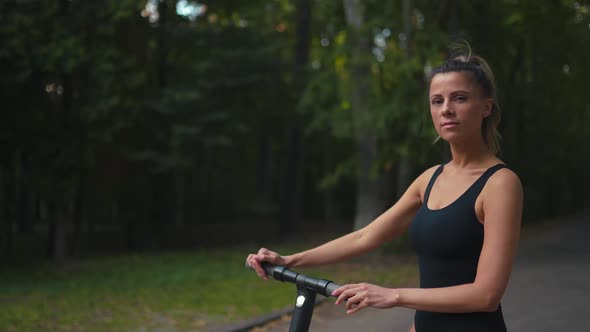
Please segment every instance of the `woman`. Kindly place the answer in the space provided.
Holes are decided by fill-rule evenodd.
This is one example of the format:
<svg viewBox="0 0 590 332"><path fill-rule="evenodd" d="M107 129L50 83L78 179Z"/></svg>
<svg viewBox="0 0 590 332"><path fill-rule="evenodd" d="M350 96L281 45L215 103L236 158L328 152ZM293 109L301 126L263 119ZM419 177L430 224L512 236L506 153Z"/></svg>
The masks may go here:
<svg viewBox="0 0 590 332"><path fill-rule="evenodd" d="M256 254L250 254L246 261L260 277L267 278L259 263L264 262L291 267L322 265L339 261L365 253L409 230L410 242L418 254L420 275L420 288L407 288L393 289L365 283L344 285L334 292L337 304L346 301L347 313L353 313L369 306L379 308L406 307L416 309L414 324L410 330L419 332L442 331L506 331L501 309L500 301L508 284L520 234L523 195L520 180L497 156L499 147L497 127L500 119L500 110L496 102L496 92L493 75L486 61L467 50L452 58L433 70L430 80L429 98L432 121L440 137L450 144L452 160L446 164L429 168L413 182L398 202L366 227L315 248L285 257L263 248Z"/></svg>

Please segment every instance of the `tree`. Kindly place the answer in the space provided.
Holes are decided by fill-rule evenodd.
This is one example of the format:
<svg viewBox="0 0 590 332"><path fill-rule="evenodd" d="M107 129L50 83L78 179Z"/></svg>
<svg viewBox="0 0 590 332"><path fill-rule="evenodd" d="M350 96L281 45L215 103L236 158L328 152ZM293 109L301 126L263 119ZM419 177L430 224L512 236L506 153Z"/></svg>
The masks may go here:
<svg viewBox="0 0 590 332"><path fill-rule="evenodd" d="M354 224L354 229L359 229L371 222L381 209L378 197L379 188L377 176L372 170L377 157L377 138L374 132L361 124L369 112L368 103L368 96L370 69L366 59L370 53L370 44L364 28L364 7L360 0L344 0L345 13L351 39L351 63L350 74L351 106L355 119L355 142L359 165L359 172L357 186L357 193L356 214Z"/></svg>

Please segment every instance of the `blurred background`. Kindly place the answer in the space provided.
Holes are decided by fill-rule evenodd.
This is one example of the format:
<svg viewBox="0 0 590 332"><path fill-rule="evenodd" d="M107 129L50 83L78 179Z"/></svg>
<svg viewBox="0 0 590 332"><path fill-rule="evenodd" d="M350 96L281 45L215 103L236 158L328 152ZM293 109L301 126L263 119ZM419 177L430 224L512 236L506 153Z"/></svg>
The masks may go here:
<svg viewBox="0 0 590 332"><path fill-rule="evenodd" d="M488 60L496 76L503 119L500 127L503 138L502 159L519 174L525 188L525 225L579 212L590 202L588 174L590 163L590 109L588 79L590 72L590 7L587 1L564 0L438 1L414 0L380 1L254 0L250 1L122 0L89 1L73 0L15 0L0 2L0 229L0 258L6 286L0 305L12 310L2 318L7 330L18 330L24 320L31 319L30 329L80 324L78 317L66 322L46 319L29 305L19 308L24 292L44 303L59 299L50 295L65 284L34 290L32 285L52 276L62 281L75 276L72 266L96 276L80 266L95 259L144 258L181 249L195 263L193 252L243 246L251 250L264 243L296 243L298 239L350 231L366 224L396 201L411 181L426 168L449 159L448 147L435 140L428 107L426 74L447 56L447 46L454 40L463 39ZM236 255L241 263L248 251L241 250ZM26 287L16 281L31 277ZM99 281L92 279L88 284L95 288ZM257 309L235 317L258 313Z"/></svg>

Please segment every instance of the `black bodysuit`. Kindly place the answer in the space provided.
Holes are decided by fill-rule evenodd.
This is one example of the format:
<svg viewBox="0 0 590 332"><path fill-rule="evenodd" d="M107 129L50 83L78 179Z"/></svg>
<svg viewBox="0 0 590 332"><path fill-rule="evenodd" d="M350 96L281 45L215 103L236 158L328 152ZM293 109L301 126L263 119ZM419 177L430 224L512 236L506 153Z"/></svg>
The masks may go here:
<svg viewBox="0 0 590 332"><path fill-rule="evenodd" d="M416 251L419 259L420 283L420 288L437 288L472 283L475 279L478 262L483 243L484 230L482 224L478 221L475 210L475 202L482 189L490 176L498 170L507 166L499 164L488 169L455 201L444 208L432 210L427 207L430 192L435 181L442 171L444 166L440 166L435 172L426 189L422 205L412 223L409 231L410 243ZM416 332L506 332L506 327L502 315L501 306L495 312L451 313L443 313L423 311L416 311L415 318L415 326Z"/></svg>

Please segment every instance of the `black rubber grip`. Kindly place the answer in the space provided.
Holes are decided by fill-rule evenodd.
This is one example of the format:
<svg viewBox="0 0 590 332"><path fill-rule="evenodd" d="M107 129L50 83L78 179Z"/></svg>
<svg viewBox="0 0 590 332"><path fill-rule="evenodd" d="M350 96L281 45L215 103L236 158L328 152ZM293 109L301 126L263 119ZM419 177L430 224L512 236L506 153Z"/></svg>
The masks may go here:
<svg viewBox="0 0 590 332"><path fill-rule="evenodd" d="M261 265L267 275L279 281L293 283L300 287L304 287L324 296L330 297L333 291L340 287L340 285L336 284L331 281L323 279L312 278L288 269L286 267L274 265L264 262Z"/></svg>

